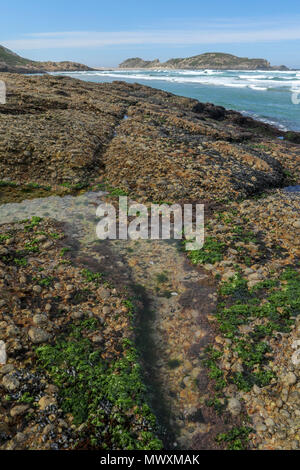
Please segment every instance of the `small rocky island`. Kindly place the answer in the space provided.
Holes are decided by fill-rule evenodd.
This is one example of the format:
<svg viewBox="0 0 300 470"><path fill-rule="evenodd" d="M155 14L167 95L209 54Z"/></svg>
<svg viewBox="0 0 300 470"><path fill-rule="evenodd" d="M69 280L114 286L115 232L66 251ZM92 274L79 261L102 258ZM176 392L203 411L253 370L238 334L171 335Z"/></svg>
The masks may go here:
<svg viewBox="0 0 300 470"><path fill-rule="evenodd" d="M285 65L277 66L271 66L270 62L264 59L253 59L238 57L230 54L222 53L205 53L196 56L185 58L172 58L165 62L161 62L157 59L150 61L146 61L140 58L130 58L126 60L119 65L120 68L133 69L147 68L178 69L200 69L237 70L289 70Z"/></svg>
<svg viewBox="0 0 300 470"><path fill-rule="evenodd" d="M89 83L63 76L24 76L20 74L0 73L7 86L7 103L0 106L0 450L33 449L155 450L160 449L299 449L300 355L300 242L299 194L284 188L300 184L300 133L285 132L230 110L137 84L123 83ZM205 244L201 250L186 253L182 246L162 240L95 241L96 209L101 202L117 203L121 194L141 203L203 203L205 207Z"/></svg>

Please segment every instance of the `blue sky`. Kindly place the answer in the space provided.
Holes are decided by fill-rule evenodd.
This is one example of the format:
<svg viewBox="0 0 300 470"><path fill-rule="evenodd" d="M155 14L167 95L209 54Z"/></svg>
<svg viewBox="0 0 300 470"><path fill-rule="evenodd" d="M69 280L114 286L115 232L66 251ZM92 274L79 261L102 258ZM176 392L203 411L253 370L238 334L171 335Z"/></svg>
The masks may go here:
<svg viewBox="0 0 300 470"><path fill-rule="evenodd" d="M274 65L283 64L300 69L300 0L253 0L246 2L239 0L154 0L150 1L144 0L87 0L83 1L71 0L25 0L15 0L1 5L1 16L0 43L26 57L38 60L70 60L79 61L92 66L115 66L128 57L158 58L164 60L173 57L184 57L214 51L231 53L242 56L267 58Z"/></svg>

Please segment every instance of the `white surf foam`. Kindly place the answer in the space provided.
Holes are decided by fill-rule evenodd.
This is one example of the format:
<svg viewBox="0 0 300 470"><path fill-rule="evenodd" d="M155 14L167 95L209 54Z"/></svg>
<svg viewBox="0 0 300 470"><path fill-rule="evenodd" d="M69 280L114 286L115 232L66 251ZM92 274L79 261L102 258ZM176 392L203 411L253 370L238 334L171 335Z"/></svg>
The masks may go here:
<svg viewBox="0 0 300 470"><path fill-rule="evenodd" d="M147 70L143 69L137 70L107 70L98 71L68 72L60 72L59 74L64 73L70 75L96 77L103 77L115 79L136 80L159 81L172 82L172 83L208 85L236 88L248 88L258 91L266 91L270 89L280 89L289 91L300 86L300 72L294 71L241 71L197 70L167 70L157 69Z"/></svg>

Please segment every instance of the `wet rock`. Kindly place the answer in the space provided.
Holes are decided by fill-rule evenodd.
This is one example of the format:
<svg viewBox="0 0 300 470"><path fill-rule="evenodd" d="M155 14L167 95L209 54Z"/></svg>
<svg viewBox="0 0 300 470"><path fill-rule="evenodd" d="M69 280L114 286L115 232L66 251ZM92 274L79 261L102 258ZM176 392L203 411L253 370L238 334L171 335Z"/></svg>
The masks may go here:
<svg viewBox="0 0 300 470"><path fill-rule="evenodd" d="M110 313L111 311L111 307L109 306L104 306L102 312L103 310L103 314L106 315Z"/></svg>
<svg viewBox="0 0 300 470"><path fill-rule="evenodd" d="M97 294L104 300L108 299L110 296L111 295L110 290L104 287L100 287L97 291Z"/></svg>
<svg viewBox="0 0 300 470"><path fill-rule="evenodd" d="M299 448L299 441L295 440L293 440L291 444L292 451L293 450L298 450Z"/></svg>
<svg viewBox="0 0 300 470"><path fill-rule="evenodd" d="M14 439L17 442L15 443L21 444L25 442L27 438L26 434L25 434L21 432L20 432L18 433L17 433Z"/></svg>
<svg viewBox="0 0 300 470"><path fill-rule="evenodd" d="M260 432L258 433L266 431L267 429L266 425L262 423L257 423L259 424L256 424L255 428L257 432Z"/></svg>
<svg viewBox="0 0 300 470"><path fill-rule="evenodd" d="M50 340L51 336L49 333L44 330L40 328L32 327L31 329L30 327L28 334L31 340L34 344L37 344L44 343Z"/></svg>
<svg viewBox="0 0 300 470"><path fill-rule="evenodd" d="M44 235L38 235L36 238L37 241L39 242L43 242L47 240L47 237Z"/></svg>
<svg viewBox="0 0 300 470"><path fill-rule="evenodd" d="M17 390L19 388L20 384L19 380L15 377L15 374L11 373L6 375L5 375L2 380L2 384L8 391L13 392Z"/></svg>
<svg viewBox="0 0 300 470"><path fill-rule="evenodd" d="M293 222L293 227L297 229L300 229L300 219Z"/></svg>
<svg viewBox="0 0 300 470"><path fill-rule="evenodd" d="M74 319L78 319L83 318L84 314L84 313L80 311L75 311L77 312L72 312L71 317Z"/></svg>
<svg viewBox="0 0 300 470"><path fill-rule="evenodd" d="M16 369L15 368L12 364L7 364L0 367L0 375L4 375L12 372Z"/></svg>
<svg viewBox="0 0 300 470"><path fill-rule="evenodd" d="M235 277L236 273L234 271L228 270L230 271L225 272L222 278L223 278L224 281L228 281L230 279Z"/></svg>
<svg viewBox="0 0 300 470"><path fill-rule="evenodd" d="M11 433L9 426L4 422L0 422L0 440L4 440L8 439Z"/></svg>
<svg viewBox="0 0 300 470"><path fill-rule="evenodd" d="M288 385L292 385L296 383L297 382L297 378L295 374L292 372L287 373L289 374L284 375L282 380L284 384Z"/></svg>
<svg viewBox="0 0 300 470"><path fill-rule="evenodd" d="M261 392L261 388L256 385L254 385L253 388L253 393L256 393L254 394L259 395Z"/></svg>
<svg viewBox="0 0 300 470"><path fill-rule="evenodd" d="M58 393L59 390L58 387L52 384L51 384L46 387L47 396L48 395L53 395L57 393Z"/></svg>
<svg viewBox="0 0 300 470"><path fill-rule="evenodd" d="M47 424L43 430L43 434L44 436L48 436L51 433L55 431L55 426L52 424L48 424L48 426Z"/></svg>
<svg viewBox="0 0 300 470"><path fill-rule="evenodd" d="M99 335L94 335L92 338L92 342L97 344L101 344L105 341L104 340L103 336Z"/></svg>
<svg viewBox="0 0 300 470"><path fill-rule="evenodd" d="M300 365L300 348L299 350L295 351L292 356L291 360L292 362L295 367L299 367Z"/></svg>
<svg viewBox="0 0 300 470"><path fill-rule="evenodd" d="M1 366L1 365L5 365L7 360L6 345L4 342L5 341L0 340L0 368ZM1 367L0 370L1 372Z"/></svg>
<svg viewBox="0 0 300 470"><path fill-rule="evenodd" d="M8 325L6 332L8 336L12 337L17 336L20 332L19 328L18 328L14 325L10 325L9 327ZM0 347L1 349L1 345L0 343Z"/></svg>
<svg viewBox="0 0 300 470"><path fill-rule="evenodd" d="M292 348L296 350L297 349L299 348L300 350L300 339L298 340L293 341L291 347L292 345Z"/></svg>
<svg viewBox="0 0 300 470"><path fill-rule="evenodd" d="M51 241L47 241L47 242L43 244L43 248L47 250L51 248L53 246L53 242Z"/></svg>
<svg viewBox="0 0 300 470"><path fill-rule="evenodd" d="M231 366L232 371L239 373L241 373L245 370L244 369L241 363L237 362L235 362L232 366L232 368Z"/></svg>
<svg viewBox="0 0 300 470"><path fill-rule="evenodd" d="M39 401L38 403L41 410L43 411L47 409L49 407L53 405L56 405L57 401L56 400L53 396L43 396Z"/></svg>
<svg viewBox="0 0 300 470"><path fill-rule="evenodd" d="M33 317L33 323L38 326L45 326L49 322L48 317L44 314L35 314Z"/></svg>
<svg viewBox="0 0 300 470"><path fill-rule="evenodd" d="M228 402L228 409L233 416L238 416L241 412L242 408L241 403L238 399L234 398L230 398Z"/></svg>
<svg viewBox="0 0 300 470"><path fill-rule="evenodd" d="M263 279L263 275L260 273L257 272L253 273L249 275L248 274L248 279L251 281L259 281Z"/></svg>
<svg viewBox="0 0 300 470"><path fill-rule="evenodd" d="M34 286L32 290L36 293L39 294L42 292L42 287L38 285Z"/></svg>
<svg viewBox="0 0 300 470"><path fill-rule="evenodd" d="M275 424L274 420L270 418L267 418L265 421L266 426L269 427L273 427Z"/></svg>
<svg viewBox="0 0 300 470"><path fill-rule="evenodd" d="M14 407L10 410L10 414L12 417L16 417L25 414L27 410L28 410L30 406L28 405L19 405Z"/></svg>

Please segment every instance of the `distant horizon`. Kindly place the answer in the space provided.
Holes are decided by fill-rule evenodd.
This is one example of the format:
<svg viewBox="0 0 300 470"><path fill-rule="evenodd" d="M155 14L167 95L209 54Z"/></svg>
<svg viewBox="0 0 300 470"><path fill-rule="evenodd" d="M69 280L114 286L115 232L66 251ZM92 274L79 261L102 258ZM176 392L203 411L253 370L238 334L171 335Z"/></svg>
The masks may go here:
<svg viewBox="0 0 300 470"><path fill-rule="evenodd" d="M147 61L157 57L162 62L175 57L189 57L209 52L218 52L232 54L239 57L258 58L266 59L273 65L284 65L293 69L300 69L300 3L295 0L286 0L283 8L281 0L252 0L251 4L242 4L237 0L232 0L226 3L219 0L204 3L197 0L188 0L183 4L181 0L154 0L142 4L138 0L116 1L110 4L95 0L78 1L74 0L43 2L14 0L1 6L1 15L3 19L0 35L0 44L31 60L42 61L61 61L65 60L83 63L91 67L116 67L127 58L140 57Z"/></svg>
<svg viewBox="0 0 300 470"><path fill-rule="evenodd" d="M216 53L227 54L235 56L239 58L251 59L256 60L267 60L271 66L286 66L291 69L300 70L300 66L298 67L289 67L285 64L273 64L268 58L264 57L255 57L237 56L229 52L222 51L218 51L212 50L214 51L208 51L202 52L198 54L194 54L190 56L182 56L170 57L164 61L158 57L150 58L145 58L141 56L136 55L136 56L127 57L122 60L117 64L109 66L97 65L92 65L85 62L82 62L83 65L86 65L92 68L98 69L115 68L119 68L119 65L128 59L142 59L146 61L150 61L159 60L160 63L163 63L171 59L181 59L190 58L205 54L212 54ZM49 61L58 62L65 61L80 62L77 60L73 60L66 58L61 60L57 61L53 59L39 59L39 61ZM32 59L31 57L25 56L18 52L14 50L11 51L16 53L22 57L29 60L35 61L37 59ZM1 43L0 46L4 46Z"/></svg>
<svg viewBox="0 0 300 470"><path fill-rule="evenodd" d="M286 63L274 63L270 58L261 56L253 56L239 55L232 52L227 51L223 50L204 50L203 52L195 53L188 55L176 55L165 58L161 58L156 56L144 56L140 54L132 55L121 58L119 62L114 64L109 65L92 63L88 61L83 61L67 55L67 53L65 57L55 58L43 57L38 58L34 55L33 57L28 55L24 54L22 49L17 50L15 49L11 49L12 51L25 58L30 60L37 61L51 61L55 62L68 61L81 63L88 66L92 68L118 68L121 63L130 58L140 58L146 61L152 61L158 59L161 63L165 62L170 59L177 58L187 58L196 56L208 53L219 53L228 54L236 56L240 58L257 59L262 59L266 60L270 62L271 66L285 66L291 69L300 69L300 60L298 65L293 66ZM0 45L10 49L4 40Z"/></svg>

